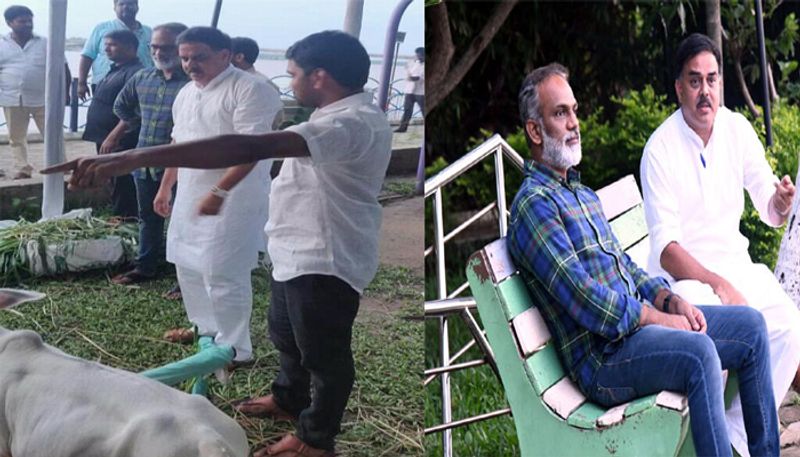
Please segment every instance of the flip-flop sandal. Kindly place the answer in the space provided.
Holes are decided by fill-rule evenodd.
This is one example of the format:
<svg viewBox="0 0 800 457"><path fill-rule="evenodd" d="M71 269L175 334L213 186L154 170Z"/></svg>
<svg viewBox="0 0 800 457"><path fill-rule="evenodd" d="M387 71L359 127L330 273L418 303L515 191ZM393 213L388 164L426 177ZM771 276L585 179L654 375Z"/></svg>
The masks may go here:
<svg viewBox="0 0 800 457"><path fill-rule="evenodd" d="M111 279L111 282L118 285L126 285L137 284L143 282L149 281L155 279L155 275L145 275L137 270L132 270L125 273L116 276Z"/></svg>
<svg viewBox="0 0 800 457"><path fill-rule="evenodd" d="M177 284L174 286L168 291L163 294L162 293L162 298L164 298L170 300L181 300L182 296L179 284Z"/></svg>
<svg viewBox="0 0 800 457"><path fill-rule="evenodd" d="M248 417L261 418L270 418L274 420L294 422L297 421L297 417L293 416L275 404L271 407L266 405L262 402L257 401L259 398L245 397L244 398L230 402L234 410ZM250 410L248 411L241 409L242 406Z"/></svg>
<svg viewBox="0 0 800 457"><path fill-rule="evenodd" d="M177 328L169 330L163 335L163 339L172 343L189 344L194 342L195 336L194 330L191 328Z"/></svg>

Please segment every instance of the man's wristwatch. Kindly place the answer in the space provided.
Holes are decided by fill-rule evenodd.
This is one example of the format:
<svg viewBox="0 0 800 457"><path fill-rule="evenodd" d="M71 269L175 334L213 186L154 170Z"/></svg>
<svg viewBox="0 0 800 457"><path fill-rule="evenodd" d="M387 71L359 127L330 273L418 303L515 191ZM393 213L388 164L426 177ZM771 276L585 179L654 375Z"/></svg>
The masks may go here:
<svg viewBox="0 0 800 457"><path fill-rule="evenodd" d="M216 185L215 185L211 187L210 193L215 196L219 197L220 199L224 199L228 197L229 193L230 192L221 188Z"/></svg>

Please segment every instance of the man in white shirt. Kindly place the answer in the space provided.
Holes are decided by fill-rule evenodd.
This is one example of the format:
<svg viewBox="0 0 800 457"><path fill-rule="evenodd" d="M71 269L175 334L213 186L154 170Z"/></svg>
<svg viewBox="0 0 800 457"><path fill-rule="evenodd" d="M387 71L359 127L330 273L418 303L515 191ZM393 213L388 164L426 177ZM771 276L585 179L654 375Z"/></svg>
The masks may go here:
<svg viewBox="0 0 800 457"><path fill-rule="evenodd" d="M91 32L82 49L79 63L78 78L78 97L82 100L86 100L89 95L88 75L91 68L92 76L92 94L95 87L105 76L110 71L111 63L103 51L103 38L108 32L116 30L129 30L134 33L138 40L137 56L145 67L154 67L149 48L152 35L152 29L136 20L138 9L138 0L113 0L115 19L97 24Z"/></svg>
<svg viewBox="0 0 800 457"><path fill-rule="evenodd" d="M748 241L739 231L739 223L744 207L743 189L747 191L763 222L774 227L782 225L788 216L795 189L788 175L779 181L767 163L763 147L749 122L741 115L719 106L719 71L720 53L713 41L704 35L694 34L683 41L677 50L675 87L681 107L652 134L646 145L641 163L641 174L645 209L651 243L647 272L668 278L673 291L692 303L749 305L761 311L766 321L770 339L770 358L775 399L784 397L800 363L800 313L766 266L752 263L747 251ZM741 404L738 398L727 412L729 433L733 445L742 456L748 455Z"/></svg>
<svg viewBox="0 0 800 457"><path fill-rule="evenodd" d="M44 104L46 51L46 39L33 34L33 13L28 7L15 5L7 8L4 13L5 20L11 30L10 34L0 38L0 104L3 108L9 135L9 143L14 160L15 173L13 179L30 178L33 170L27 159L27 135L30 118L32 117L40 133L44 134L45 110ZM0 170L0 176L5 175L4 171Z"/></svg>
<svg viewBox="0 0 800 457"><path fill-rule="evenodd" d="M256 267L258 249L263 243L262 229L266 221L270 181L268 160L225 168L205 170L183 168L166 168L153 205L156 212L164 217L172 213L167 235L167 260L175 265L185 307L190 321L197 326L200 335L213 336L217 344L229 344L235 351L234 362L245 363L253 359L249 327L252 304L251 270ZM182 143L213 136L233 133L253 135L269 132L275 114L281 107L278 94L262 80L230 66L231 48L230 38L219 30L208 27L195 27L182 32L176 40L184 71L193 80L180 90L172 107L174 125L172 135L174 143ZM175 329L164 336L171 340L182 340L186 329ZM171 209L172 187L178 183L174 204Z"/></svg>
<svg viewBox="0 0 800 457"><path fill-rule="evenodd" d="M404 88L405 93L404 104L404 112L399 127L394 131L400 133L407 131L408 124L412 116L415 102L419 107L421 112L424 114L424 99L425 51L424 47L420 47L415 50L416 59L407 64L406 73L406 80Z"/></svg>
<svg viewBox="0 0 800 457"><path fill-rule="evenodd" d="M254 453L254 457L270 455L289 457L332 457L334 443L353 383L354 369L351 348L352 325L359 306L359 297L377 271L381 207L377 200L391 155L391 130L385 115L363 90L369 73L370 59L358 39L337 30L315 33L294 44L286 53L293 92L301 104L316 108L309 121L279 132L256 136L229 135L198 142L155 147L126 153L78 159L43 170L45 174L72 170L71 188L97 186L108 178L142 166L181 166L213 168L271 158L286 159L270 195L269 252L274 265L269 322L270 336L279 352L280 371L272 386L273 394L240 404L237 408L243 413L297 421L297 434L287 434L277 443Z"/></svg>

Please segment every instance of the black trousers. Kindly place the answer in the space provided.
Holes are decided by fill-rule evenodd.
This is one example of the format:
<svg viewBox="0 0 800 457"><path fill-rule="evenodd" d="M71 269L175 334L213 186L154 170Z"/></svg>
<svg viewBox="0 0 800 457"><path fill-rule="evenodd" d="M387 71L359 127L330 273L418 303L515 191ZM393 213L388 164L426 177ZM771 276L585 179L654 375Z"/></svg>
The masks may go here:
<svg viewBox="0 0 800 457"><path fill-rule="evenodd" d="M403 115L401 119L400 128L406 128L413 114L414 102L419 106L422 113L424 114L424 95L406 94L404 100L404 111Z"/></svg>
<svg viewBox="0 0 800 457"><path fill-rule="evenodd" d="M112 211L114 215L127 218L137 218L139 213L137 195L133 176L129 174L112 178L111 183L112 187L111 194ZM95 143L98 154L102 143Z"/></svg>
<svg viewBox="0 0 800 457"><path fill-rule="evenodd" d="M272 386L272 393L279 406L293 415L298 415L297 436L311 447L333 450L335 436L339 433L342 418L353 384L355 372L351 347L352 326L359 307L359 294L344 281L334 276L320 275L304 275L285 282L272 281L271 303L268 315L269 335L279 354L280 370ZM311 387L315 393L311 397Z"/></svg>

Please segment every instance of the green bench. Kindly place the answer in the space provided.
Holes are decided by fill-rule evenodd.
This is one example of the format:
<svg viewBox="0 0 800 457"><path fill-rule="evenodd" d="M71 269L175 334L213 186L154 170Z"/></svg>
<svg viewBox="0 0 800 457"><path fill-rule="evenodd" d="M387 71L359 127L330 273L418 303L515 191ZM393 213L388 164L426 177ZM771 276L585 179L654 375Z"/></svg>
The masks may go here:
<svg viewBox="0 0 800 457"><path fill-rule="evenodd" d="M505 238L500 238L471 256L467 266L467 277L486 332L515 422L522 456L579 456L583 455L648 456L694 455L686 396L666 391L607 409L589 402L567 375L560 361L546 325L539 312L533 305L525 285L507 253ZM641 196L633 176L628 176L598 192L606 215L621 245L637 264L644 265L649 248ZM726 405L733 398L736 382L730 382L726 394Z"/></svg>

